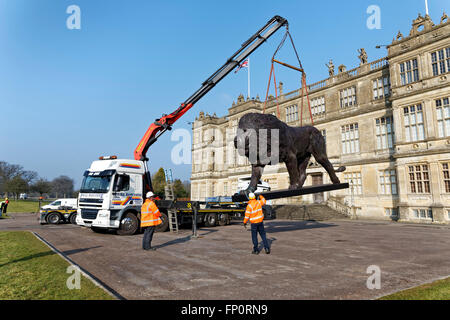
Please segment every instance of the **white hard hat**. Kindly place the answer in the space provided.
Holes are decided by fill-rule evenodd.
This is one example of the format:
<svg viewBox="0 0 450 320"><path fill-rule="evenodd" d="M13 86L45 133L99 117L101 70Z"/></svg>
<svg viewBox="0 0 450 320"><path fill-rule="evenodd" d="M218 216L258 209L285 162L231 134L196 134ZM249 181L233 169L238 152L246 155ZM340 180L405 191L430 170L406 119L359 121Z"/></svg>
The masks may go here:
<svg viewBox="0 0 450 320"><path fill-rule="evenodd" d="M154 193L150 191L148 193L147 191L146 198L148 198L155 196L154 195Z"/></svg>
<svg viewBox="0 0 450 320"><path fill-rule="evenodd" d="M256 197L254 193L250 193L249 195L249 199L255 199Z"/></svg>

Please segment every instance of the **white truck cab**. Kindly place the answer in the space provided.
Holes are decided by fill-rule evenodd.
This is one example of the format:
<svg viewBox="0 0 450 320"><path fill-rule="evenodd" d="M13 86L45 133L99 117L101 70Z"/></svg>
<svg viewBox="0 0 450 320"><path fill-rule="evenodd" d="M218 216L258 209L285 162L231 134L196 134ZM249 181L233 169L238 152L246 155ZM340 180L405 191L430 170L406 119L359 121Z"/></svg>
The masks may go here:
<svg viewBox="0 0 450 320"><path fill-rule="evenodd" d="M143 161L124 159L117 159L114 157L101 157L100 160L93 162L88 170L85 171L83 180L78 199L78 207L76 223L82 226L91 227L94 231L100 229L119 229L121 234L132 234L138 226L138 219L143 201L144 180L145 168Z"/></svg>

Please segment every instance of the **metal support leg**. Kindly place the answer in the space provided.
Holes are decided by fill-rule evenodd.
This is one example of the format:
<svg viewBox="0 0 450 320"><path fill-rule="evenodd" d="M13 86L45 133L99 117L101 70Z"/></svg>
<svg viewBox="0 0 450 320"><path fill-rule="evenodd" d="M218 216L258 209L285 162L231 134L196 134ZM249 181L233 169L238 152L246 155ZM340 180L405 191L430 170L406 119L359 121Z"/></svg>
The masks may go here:
<svg viewBox="0 0 450 320"><path fill-rule="evenodd" d="M192 234L191 239L198 239L197 226L197 219L198 215L199 203L197 202L193 202L192 205L193 216L192 219Z"/></svg>

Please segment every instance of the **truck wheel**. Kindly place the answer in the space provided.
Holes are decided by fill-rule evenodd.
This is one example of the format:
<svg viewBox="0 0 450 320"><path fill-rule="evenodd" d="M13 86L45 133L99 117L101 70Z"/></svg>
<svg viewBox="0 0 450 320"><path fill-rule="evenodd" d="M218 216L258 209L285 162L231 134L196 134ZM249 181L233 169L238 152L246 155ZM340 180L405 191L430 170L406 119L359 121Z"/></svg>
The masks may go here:
<svg viewBox="0 0 450 320"><path fill-rule="evenodd" d="M209 213L211 214L207 214L205 218L205 226L208 227L215 227L217 222L217 214L215 213Z"/></svg>
<svg viewBox="0 0 450 320"><path fill-rule="evenodd" d="M69 218L69 222L72 224L77 225L76 221L76 217L77 215L78 214L75 213L71 214Z"/></svg>
<svg viewBox="0 0 450 320"><path fill-rule="evenodd" d="M228 224L228 214L220 214L218 220L218 222L219 226L224 226Z"/></svg>
<svg viewBox="0 0 450 320"><path fill-rule="evenodd" d="M139 221L135 214L129 212L124 215L124 216L120 223L120 226L116 233L119 235L131 235L135 234L139 227Z"/></svg>
<svg viewBox="0 0 450 320"><path fill-rule="evenodd" d="M157 226L156 225L155 232L164 232L168 230L169 226L169 220L167 214L166 214L163 212L161 212L161 216L162 224L161 224Z"/></svg>
<svg viewBox="0 0 450 320"><path fill-rule="evenodd" d="M60 214L56 212L53 212L48 214L47 219L46 219L49 224L55 224L55 225L60 223L62 219L61 218Z"/></svg>

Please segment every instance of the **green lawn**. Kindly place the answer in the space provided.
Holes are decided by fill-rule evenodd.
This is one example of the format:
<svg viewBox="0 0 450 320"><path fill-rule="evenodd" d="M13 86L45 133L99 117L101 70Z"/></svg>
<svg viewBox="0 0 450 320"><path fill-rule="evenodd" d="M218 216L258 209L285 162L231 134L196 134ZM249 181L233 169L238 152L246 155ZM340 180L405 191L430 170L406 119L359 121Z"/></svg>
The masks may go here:
<svg viewBox="0 0 450 320"><path fill-rule="evenodd" d="M21 231L19 232L0 232L0 300L106 300L114 299L102 289L98 287L88 279L81 275L80 289L67 289L66 280L74 274L67 273L68 263L38 239L30 232Z"/></svg>
<svg viewBox="0 0 450 320"><path fill-rule="evenodd" d="M380 298L380 300L450 300L450 278L446 278L448 279L441 280L428 284L406 290L399 292Z"/></svg>
<svg viewBox="0 0 450 320"><path fill-rule="evenodd" d="M39 210L39 202L34 200L12 200L10 199L7 210L7 214L10 213L37 213ZM43 206L50 203L49 201L42 201L40 206ZM5 199L1 199L0 201L2 201Z"/></svg>

